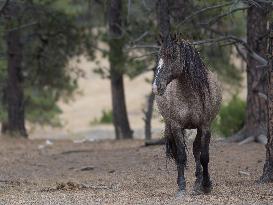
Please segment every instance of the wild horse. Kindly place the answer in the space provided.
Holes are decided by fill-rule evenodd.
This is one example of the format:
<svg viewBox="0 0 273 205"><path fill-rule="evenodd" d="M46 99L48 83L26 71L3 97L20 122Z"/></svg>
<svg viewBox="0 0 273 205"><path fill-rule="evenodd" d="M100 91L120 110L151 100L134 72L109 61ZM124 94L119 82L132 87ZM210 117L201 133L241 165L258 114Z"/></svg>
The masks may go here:
<svg viewBox="0 0 273 205"><path fill-rule="evenodd" d="M196 164L196 179L194 189L194 193L209 193L212 188L208 167L209 159L209 145L211 136L210 127L213 120L219 111L222 98L221 95L222 91L216 77L205 65L202 60L198 51L188 42L174 37L168 36L162 43L160 48L156 74L153 84L153 91L156 96L156 100L160 114L163 116L165 124L166 156L175 160L177 166L178 174L177 182L179 189L178 194L185 193L186 184L184 175L184 171L187 159L185 136L184 129L197 129L197 134L193 144L193 153Z"/></svg>

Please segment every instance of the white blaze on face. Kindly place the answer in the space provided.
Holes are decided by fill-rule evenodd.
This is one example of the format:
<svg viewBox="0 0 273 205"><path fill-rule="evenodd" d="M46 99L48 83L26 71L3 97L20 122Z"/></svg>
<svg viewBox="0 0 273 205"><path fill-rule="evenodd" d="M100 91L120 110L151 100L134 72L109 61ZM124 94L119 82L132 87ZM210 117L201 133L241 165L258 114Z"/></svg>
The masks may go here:
<svg viewBox="0 0 273 205"><path fill-rule="evenodd" d="M158 94L157 85L156 86L157 78L159 73L163 67L163 65L164 63L162 58L161 57L158 63L157 70L154 81L153 86L153 90L154 94Z"/></svg>

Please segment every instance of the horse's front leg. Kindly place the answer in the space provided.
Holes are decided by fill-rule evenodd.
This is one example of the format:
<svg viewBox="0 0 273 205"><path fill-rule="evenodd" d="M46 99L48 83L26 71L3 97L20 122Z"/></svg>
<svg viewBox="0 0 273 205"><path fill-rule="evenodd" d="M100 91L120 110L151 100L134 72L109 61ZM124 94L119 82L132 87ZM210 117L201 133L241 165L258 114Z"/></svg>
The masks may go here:
<svg viewBox="0 0 273 205"><path fill-rule="evenodd" d="M201 147L201 154L200 158L201 164L203 168L203 173L202 186L202 190L204 193L208 193L210 192L212 188L212 184L210 178L208 167L209 159L209 146L211 135L209 129L205 129L207 130L202 130Z"/></svg>
<svg viewBox="0 0 273 205"><path fill-rule="evenodd" d="M202 169L200 160L201 148L201 144L202 130L198 128L197 130L197 134L195 139L193 143L193 153L195 161L196 166L195 177L196 175L196 180L194 186L194 190L193 190L195 194L199 194L201 192L202 176Z"/></svg>
<svg viewBox="0 0 273 205"><path fill-rule="evenodd" d="M177 182L179 190L177 196L182 195L185 193L186 187L186 182L184 174L184 172L187 160L186 150L185 143L185 139L184 130L180 128L172 128L172 131L173 133L176 146L176 151L177 155L176 160L177 169L178 173Z"/></svg>

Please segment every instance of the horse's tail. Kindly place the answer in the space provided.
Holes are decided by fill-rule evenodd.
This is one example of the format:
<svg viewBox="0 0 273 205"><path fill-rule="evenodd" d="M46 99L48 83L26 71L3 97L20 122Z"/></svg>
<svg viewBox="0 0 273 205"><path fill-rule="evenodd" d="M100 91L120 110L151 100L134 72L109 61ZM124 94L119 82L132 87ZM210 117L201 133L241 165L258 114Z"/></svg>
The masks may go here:
<svg viewBox="0 0 273 205"><path fill-rule="evenodd" d="M175 141L173 136L171 137L166 137L166 143L165 141L166 151L166 157L169 159L174 159L172 160L177 161L177 149Z"/></svg>
<svg viewBox="0 0 273 205"><path fill-rule="evenodd" d="M166 136L165 142L166 148L166 157L169 159L173 159L177 165L181 165L186 166L187 160L187 156L186 149L187 149L185 141L185 136L183 131L183 137L175 136L171 135L172 136ZM179 152L180 154L180 155L178 154ZM175 138L176 137L176 140Z"/></svg>

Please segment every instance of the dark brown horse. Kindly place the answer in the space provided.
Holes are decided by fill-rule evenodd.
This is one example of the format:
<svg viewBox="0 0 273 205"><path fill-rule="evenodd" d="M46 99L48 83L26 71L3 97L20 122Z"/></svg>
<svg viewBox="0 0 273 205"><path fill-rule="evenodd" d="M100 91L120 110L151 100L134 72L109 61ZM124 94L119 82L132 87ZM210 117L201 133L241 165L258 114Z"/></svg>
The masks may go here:
<svg viewBox="0 0 273 205"><path fill-rule="evenodd" d="M156 74L153 84L153 91L156 95L156 101L160 112L164 119L165 125L166 152L167 156L175 160L177 166L178 174L177 182L179 189L179 194L185 193L186 183L184 175L184 169L187 161L185 135L184 132L185 129L197 129L197 134L193 144L193 153L196 164L196 180L194 188L195 193L210 193L212 186L209 174L208 166L209 160L209 145L211 136L210 127L213 120L216 116L219 110L221 102L221 89L216 77L204 64L197 50L188 42L170 36L164 40L160 49Z"/></svg>

